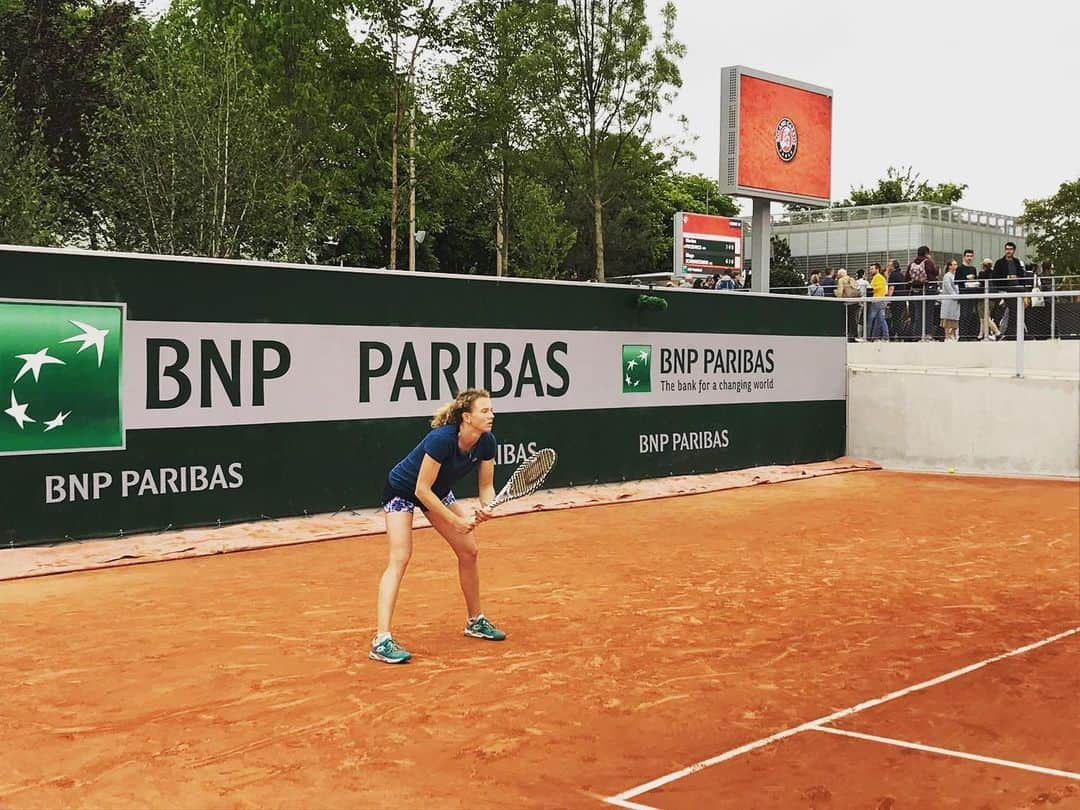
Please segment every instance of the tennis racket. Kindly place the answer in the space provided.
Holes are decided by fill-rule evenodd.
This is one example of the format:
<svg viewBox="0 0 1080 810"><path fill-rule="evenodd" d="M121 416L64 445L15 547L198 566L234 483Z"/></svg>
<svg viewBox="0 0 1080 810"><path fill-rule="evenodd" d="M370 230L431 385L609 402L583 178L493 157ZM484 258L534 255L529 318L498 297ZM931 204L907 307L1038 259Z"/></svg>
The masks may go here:
<svg viewBox="0 0 1080 810"><path fill-rule="evenodd" d="M528 495L540 488L549 473L556 463L557 455L553 449L545 448L532 455L520 464L500 491L492 501L484 507L487 512L508 501Z"/></svg>

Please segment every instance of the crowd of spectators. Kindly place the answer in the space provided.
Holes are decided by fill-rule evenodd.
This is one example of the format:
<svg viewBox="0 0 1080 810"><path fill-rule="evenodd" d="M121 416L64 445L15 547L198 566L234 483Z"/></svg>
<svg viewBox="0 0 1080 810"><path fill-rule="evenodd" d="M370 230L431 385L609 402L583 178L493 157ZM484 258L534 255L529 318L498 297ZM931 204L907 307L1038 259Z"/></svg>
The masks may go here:
<svg viewBox="0 0 1080 810"><path fill-rule="evenodd" d="M870 264L869 275L860 269L854 278L844 269L826 268L824 278L812 275L807 290L811 296L832 296L847 299L848 336L850 340L1012 340L1016 338L1018 301L1034 309L1042 308L1046 301L1041 295L1040 267L1034 263L1027 267L1015 254L1016 245L1009 241L1004 248L1004 255L996 261L986 258L976 269L973 250L964 250L961 263L952 259L939 269L928 246L921 246L905 268L894 258L884 268L878 263ZM983 293L1029 293L1027 297L979 298L964 300L964 296ZM906 301L887 299L906 296L942 296L934 300ZM1042 274L1050 273L1049 262L1041 267ZM1027 319L1030 323L1037 313L1031 312ZM863 305L859 298L871 299Z"/></svg>
<svg viewBox="0 0 1080 810"><path fill-rule="evenodd" d="M950 260L941 268L935 263L930 247L922 245L906 266L894 258L884 266L877 262L852 274L844 268L826 268L823 274L813 273L805 290L808 296L845 299L849 341L872 340L906 341L921 340L1015 340L1018 321L1018 301L1023 301L1028 328L1024 336L1043 336L1046 330L1039 328L1046 302L1041 293L1041 276L1051 273L1049 262L1025 264L1015 253L1016 245L1008 241L999 260L985 258L977 268L973 249L963 251L962 261ZM750 290L750 273L734 269L715 274L672 278L665 286L721 291ZM1028 293L1024 298L985 298L984 293ZM892 300L907 296L941 296L932 300ZM964 300L964 295L979 296Z"/></svg>
<svg viewBox="0 0 1080 810"><path fill-rule="evenodd" d="M666 287L688 287L705 290L732 291L750 290L751 284L751 278L749 270L745 274L741 268L736 268L710 275L700 275L691 279L687 277L676 277L666 282Z"/></svg>

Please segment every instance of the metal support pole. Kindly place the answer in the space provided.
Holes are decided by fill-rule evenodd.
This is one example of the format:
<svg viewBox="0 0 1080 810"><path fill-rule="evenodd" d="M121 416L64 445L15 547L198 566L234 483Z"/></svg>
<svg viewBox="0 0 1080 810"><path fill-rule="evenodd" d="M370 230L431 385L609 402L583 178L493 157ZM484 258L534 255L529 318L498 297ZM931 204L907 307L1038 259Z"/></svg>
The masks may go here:
<svg viewBox="0 0 1080 810"><path fill-rule="evenodd" d="M1050 331L1049 335L1050 339L1055 339L1055 327L1056 305L1056 296L1052 296L1050 299ZM1054 277L1051 277L1051 292L1056 292L1056 285Z"/></svg>
<svg viewBox="0 0 1080 810"><path fill-rule="evenodd" d="M1017 371L1016 376L1022 378L1024 375L1024 341L1025 323L1023 298L1016 298L1016 302L1017 322L1015 326L1016 330L1016 359Z"/></svg>
<svg viewBox="0 0 1080 810"><path fill-rule="evenodd" d="M768 293L770 289L771 223L770 200L753 198L751 255L752 259L752 291Z"/></svg>

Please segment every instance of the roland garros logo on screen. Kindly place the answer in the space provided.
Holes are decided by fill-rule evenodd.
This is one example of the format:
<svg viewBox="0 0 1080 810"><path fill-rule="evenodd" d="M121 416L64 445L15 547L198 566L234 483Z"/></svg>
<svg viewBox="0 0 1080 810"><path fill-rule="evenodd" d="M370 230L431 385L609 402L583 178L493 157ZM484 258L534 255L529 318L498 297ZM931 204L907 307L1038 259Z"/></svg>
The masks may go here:
<svg viewBox="0 0 1080 810"><path fill-rule="evenodd" d="M798 147L798 132L795 124L790 118L784 117L778 123L775 130L775 143L777 154L783 162L790 162L795 158Z"/></svg>

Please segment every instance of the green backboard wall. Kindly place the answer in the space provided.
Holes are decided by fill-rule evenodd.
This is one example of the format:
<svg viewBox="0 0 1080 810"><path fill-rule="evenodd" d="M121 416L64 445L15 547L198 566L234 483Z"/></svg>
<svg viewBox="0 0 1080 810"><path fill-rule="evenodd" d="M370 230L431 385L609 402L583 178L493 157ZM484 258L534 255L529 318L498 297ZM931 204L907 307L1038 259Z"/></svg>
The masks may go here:
<svg viewBox="0 0 1080 810"><path fill-rule="evenodd" d="M421 439L438 404L466 385L483 385L494 393L498 447L497 485L531 449L553 446L561 458L549 481L556 486L823 460L844 454L846 348L842 312L819 302L744 294L653 290L668 301L668 309L639 308L637 287L228 262L0 247L0 545L9 546L377 505L387 469ZM458 494L475 492L471 481Z"/></svg>

